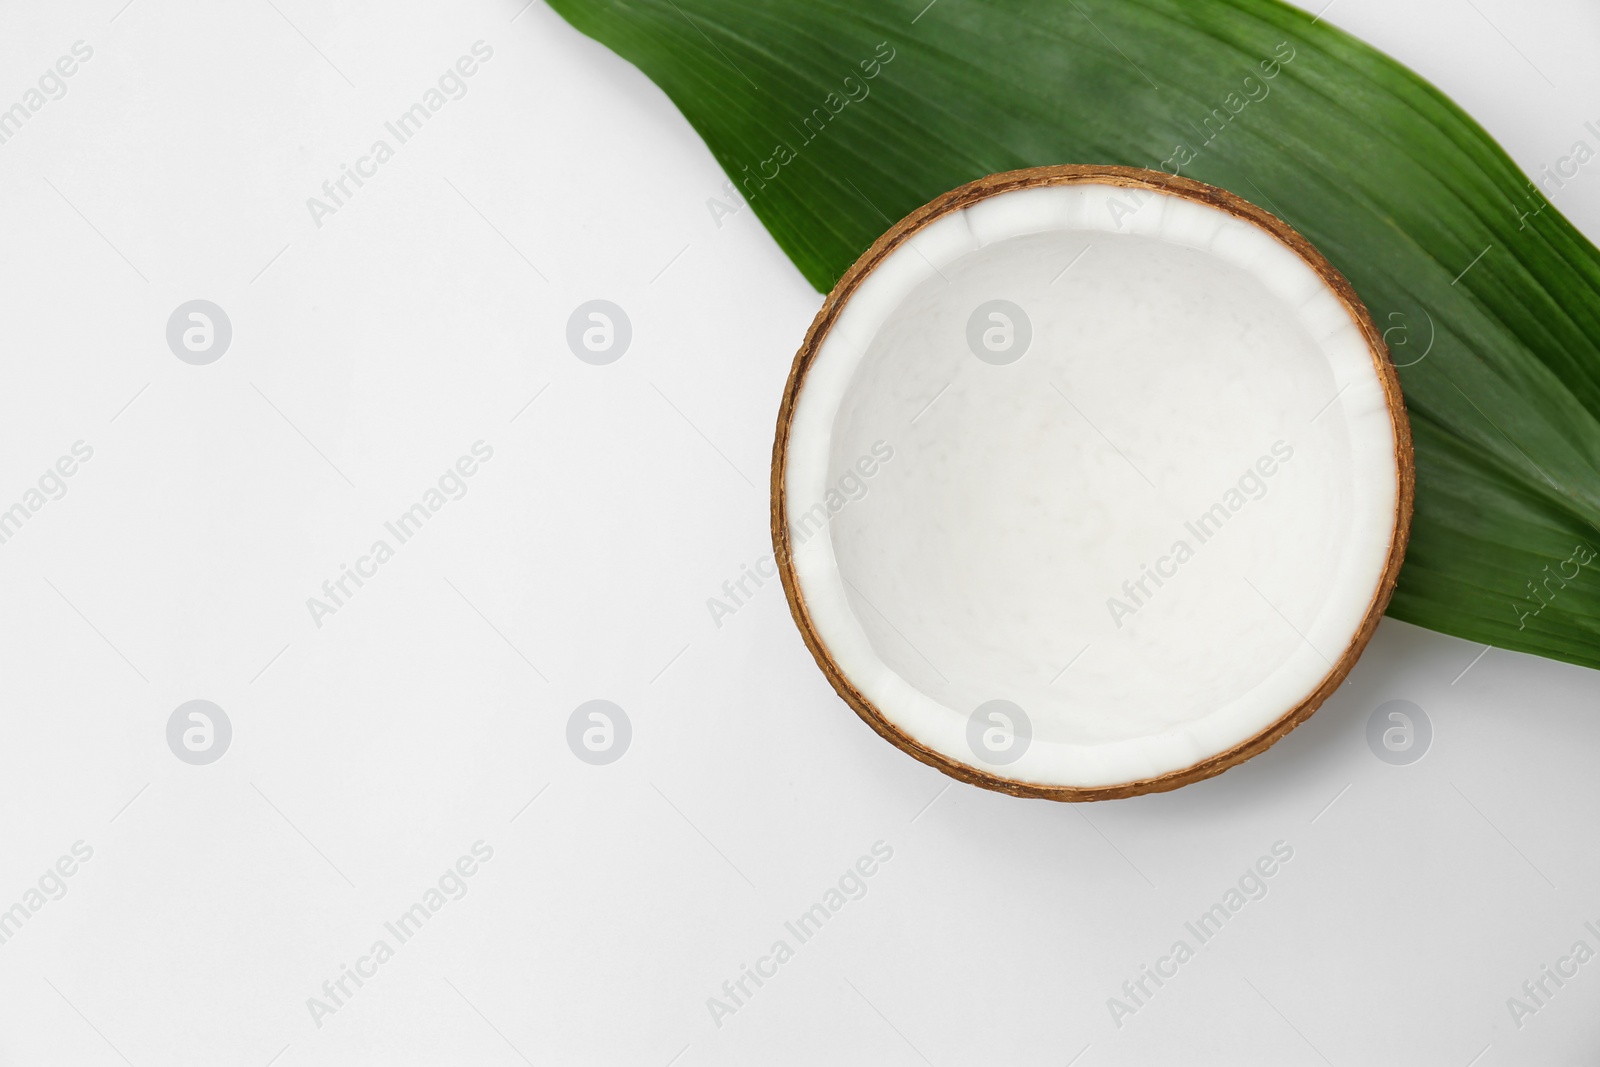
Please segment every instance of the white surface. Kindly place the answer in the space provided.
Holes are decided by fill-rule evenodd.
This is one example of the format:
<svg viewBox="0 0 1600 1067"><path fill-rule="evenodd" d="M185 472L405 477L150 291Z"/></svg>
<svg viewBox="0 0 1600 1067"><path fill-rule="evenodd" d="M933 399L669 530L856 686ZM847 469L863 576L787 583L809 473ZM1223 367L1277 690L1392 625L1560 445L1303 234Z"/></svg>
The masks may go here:
<svg viewBox="0 0 1600 1067"><path fill-rule="evenodd" d="M706 601L768 554L766 477L774 413L791 356L819 302L747 211L712 222L724 178L685 122L646 79L536 3L413 4L193 3L91 4L8 3L0 14L0 99L12 99L79 39L96 54L0 153L6 387L0 394L0 501L16 501L79 439L95 454L0 552L3 599L0 902L17 901L79 839L94 855L0 952L0 1043L13 1064L496 1064L539 1063L1004 1063L1581 1064L1600 1048L1600 964L1590 963L1518 1031L1505 1002L1600 919L1596 675L1386 623L1347 687L1283 744L1242 768L1176 793L1080 810L956 786L875 738L824 684L770 579L716 627ZM1532 171L1567 155L1600 98L1592 4L1340 0L1327 16L1400 56L1454 95ZM481 38L495 57L320 230L304 203ZM305 1004L481 838L494 859L321 1030ZM1280 840L1295 850L1268 887L1119 1030L1106 1003ZM495 457L320 630L305 606L481 438ZM705 1004L881 840L894 855L720 1030ZM235 328L231 351L207 368L178 362L163 336L172 309L199 296L224 306ZM625 306L635 334L625 358L603 368L575 360L563 338L573 308L597 297ZM580 763L563 740L572 709L601 696L628 710L633 747L609 767ZM232 750L207 768L176 760L163 733L174 707L213 699L234 722ZM1372 710L1400 698L1427 710L1433 749L1410 767L1380 763L1363 739ZM1590 164L1555 199L1591 236L1600 235L1600 170Z"/></svg>
<svg viewBox="0 0 1600 1067"><path fill-rule="evenodd" d="M1313 268L1261 227L1203 203L1096 183L1005 192L937 220L886 257L850 297L810 367L795 407L787 462L788 518L796 576L818 636L845 675L881 714L915 740L957 762L1016 782L1083 787L1121 785L1187 769L1265 732L1320 687L1370 611L1395 534L1398 463L1384 388L1357 320ZM848 493L822 537L815 527L843 485ZM869 484L861 476L876 450L888 456ZM984 707L1006 700L1002 722Z"/></svg>

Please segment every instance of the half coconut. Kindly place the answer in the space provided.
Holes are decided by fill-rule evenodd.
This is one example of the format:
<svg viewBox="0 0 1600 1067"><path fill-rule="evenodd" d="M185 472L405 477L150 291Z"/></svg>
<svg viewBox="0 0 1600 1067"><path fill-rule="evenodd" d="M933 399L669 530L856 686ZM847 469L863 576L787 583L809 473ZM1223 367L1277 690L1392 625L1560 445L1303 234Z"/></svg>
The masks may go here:
<svg viewBox="0 0 1600 1067"><path fill-rule="evenodd" d="M961 780L1016 795L1090 801L1167 790L1216 774L1267 748L1311 714L1342 682L1370 638L1392 593L1407 538L1415 477L1409 431L1397 377L1378 331L1347 281L1286 223L1223 190L1161 173L1114 167L1050 167L994 175L944 195L894 226L847 272L826 300L796 358L781 405L772 471L774 548L792 614L827 680L876 732L911 755Z"/></svg>

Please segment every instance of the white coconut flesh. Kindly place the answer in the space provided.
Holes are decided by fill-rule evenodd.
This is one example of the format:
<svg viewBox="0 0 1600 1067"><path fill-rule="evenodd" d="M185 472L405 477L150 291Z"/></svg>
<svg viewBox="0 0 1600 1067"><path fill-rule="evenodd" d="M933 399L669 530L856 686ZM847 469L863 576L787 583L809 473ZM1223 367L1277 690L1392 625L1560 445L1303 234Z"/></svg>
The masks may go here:
<svg viewBox="0 0 1600 1067"><path fill-rule="evenodd" d="M1267 731L1319 689L1363 627L1383 578L1396 530L1400 464L1382 377L1354 314L1313 267L1263 228L1203 202L1096 183L1003 192L932 222L881 261L854 292L820 346L797 392L783 473L794 580L816 638L842 675L885 721L921 745L990 776L1043 786L1097 788L1141 781L1189 769Z"/></svg>

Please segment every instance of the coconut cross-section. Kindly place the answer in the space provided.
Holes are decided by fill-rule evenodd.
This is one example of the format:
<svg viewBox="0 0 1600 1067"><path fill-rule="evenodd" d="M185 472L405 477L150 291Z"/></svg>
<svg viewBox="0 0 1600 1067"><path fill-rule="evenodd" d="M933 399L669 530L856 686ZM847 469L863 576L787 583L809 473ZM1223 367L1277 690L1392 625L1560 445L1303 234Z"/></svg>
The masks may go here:
<svg viewBox="0 0 1600 1067"><path fill-rule="evenodd" d="M795 361L781 407L772 473L774 546L793 617L835 690L884 738L955 777L1009 793L1067 800L1102 799L1173 788L1216 773L1263 750L1302 721L1341 683L1372 634L1393 590L1409 527L1413 480L1411 443L1397 378L1379 334L1349 284L1289 225L1227 192L1169 175L1121 168L1053 167L996 175L945 195L897 224L850 269L824 303Z"/></svg>

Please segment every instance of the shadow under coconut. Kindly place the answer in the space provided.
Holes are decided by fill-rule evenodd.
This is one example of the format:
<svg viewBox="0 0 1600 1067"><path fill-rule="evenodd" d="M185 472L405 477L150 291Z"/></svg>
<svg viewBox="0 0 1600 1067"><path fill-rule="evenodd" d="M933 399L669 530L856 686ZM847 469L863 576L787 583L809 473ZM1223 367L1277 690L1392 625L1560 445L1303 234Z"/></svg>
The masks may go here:
<svg viewBox="0 0 1600 1067"><path fill-rule="evenodd" d="M1158 821L1167 829L1275 815L1292 825L1305 825L1334 794L1324 795L1322 786L1361 768L1360 760L1373 758L1366 750L1362 733L1373 695L1398 691L1410 670L1405 657L1385 653L1397 643L1407 643L1406 626L1385 619L1367 651L1341 687L1311 717L1263 753L1212 778L1169 792L1144 795L1094 806L1117 811L1124 822Z"/></svg>
<svg viewBox="0 0 1600 1067"><path fill-rule="evenodd" d="M1416 668L1411 652L1415 643L1459 645L1469 653L1473 646L1386 620L1345 684L1304 723L1265 752L1214 777L1172 791L1090 803L1067 803L1015 798L961 783L952 783L975 818L961 821L969 832L982 834L987 842L1016 836L1018 847L1033 847L1040 834L1053 835L1062 823L1077 824L1083 819L1124 847L1143 849L1161 841L1201 838L1230 839L1245 826L1261 826L1264 832L1293 833L1306 826L1351 777L1372 770L1364 764L1376 761L1365 745L1364 724L1376 704L1405 689Z"/></svg>

